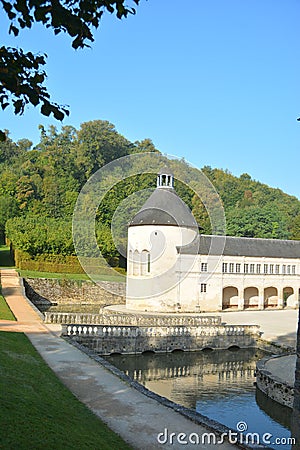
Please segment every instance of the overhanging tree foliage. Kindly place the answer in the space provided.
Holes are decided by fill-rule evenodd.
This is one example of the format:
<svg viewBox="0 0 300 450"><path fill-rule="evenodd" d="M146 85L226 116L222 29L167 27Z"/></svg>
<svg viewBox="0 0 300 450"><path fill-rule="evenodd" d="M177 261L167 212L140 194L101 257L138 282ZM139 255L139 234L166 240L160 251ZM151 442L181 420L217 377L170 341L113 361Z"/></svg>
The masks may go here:
<svg viewBox="0 0 300 450"><path fill-rule="evenodd" d="M72 45L73 49L88 47L90 42L94 42L93 30L99 27L101 18L106 11L120 19L125 18L130 14L135 14L135 8L126 4L126 0L18 0L14 1L0 0L3 10L6 14L9 21L9 33L17 36L22 29L31 28L35 23L40 22L47 28L52 29L55 35L63 32L68 34L72 39ZM12 105L15 114L23 114L26 105L41 106L41 113L46 116L53 115L56 119L61 120L70 113L68 108L51 101L50 96L44 84L47 76L43 67L46 63L47 54L35 55L22 49L2 46L0 50L0 105L3 110ZM6 136L4 131L0 131L0 140L5 140ZM131 5L138 5L139 0L131 0Z"/></svg>

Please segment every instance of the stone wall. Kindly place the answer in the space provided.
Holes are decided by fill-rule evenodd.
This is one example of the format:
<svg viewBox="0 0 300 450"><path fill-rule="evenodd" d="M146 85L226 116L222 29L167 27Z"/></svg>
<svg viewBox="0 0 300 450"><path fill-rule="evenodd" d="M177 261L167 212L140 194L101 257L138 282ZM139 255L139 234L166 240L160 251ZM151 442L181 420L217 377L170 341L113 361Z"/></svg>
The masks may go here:
<svg viewBox="0 0 300 450"><path fill-rule="evenodd" d="M71 304L81 305L86 304L93 304L101 306L120 304L125 304L125 291L126 287L125 283L119 282L109 282L105 281L101 282L101 286L89 281L81 281L57 279L27 278L24 283L26 294L31 301L36 305L56 304L60 305Z"/></svg>
<svg viewBox="0 0 300 450"><path fill-rule="evenodd" d="M264 358L257 363L256 379L256 384L258 389L270 398L278 403L293 409L294 395L294 386L290 385L279 378L275 374L270 372L266 366L266 363L272 359L277 358L286 358L286 356L274 356L270 357Z"/></svg>

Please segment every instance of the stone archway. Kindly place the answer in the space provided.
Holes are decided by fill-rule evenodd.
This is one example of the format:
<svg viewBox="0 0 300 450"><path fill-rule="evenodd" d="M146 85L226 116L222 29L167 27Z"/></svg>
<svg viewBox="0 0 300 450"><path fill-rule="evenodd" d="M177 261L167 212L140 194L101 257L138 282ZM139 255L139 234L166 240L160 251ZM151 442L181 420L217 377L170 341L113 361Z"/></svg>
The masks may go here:
<svg viewBox="0 0 300 450"><path fill-rule="evenodd" d="M286 307L295 307L296 305L294 289L291 287L285 287L283 290L283 306Z"/></svg>
<svg viewBox="0 0 300 450"><path fill-rule="evenodd" d="M264 289L264 308L274 308L278 307L278 292L277 288L273 287L268 287Z"/></svg>
<svg viewBox="0 0 300 450"><path fill-rule="evenodd" d="M244 308L258 308L259 297L259 293L258 288L254 287L246 287L248 288L244 289Z"/></svg>
<svg viewBox="0 0 300 450"><path fill-rule="evenodd" d="M238 308L238 290L236 287L231 286L223 288L222 303L222 309L233 308Z"/></svg>

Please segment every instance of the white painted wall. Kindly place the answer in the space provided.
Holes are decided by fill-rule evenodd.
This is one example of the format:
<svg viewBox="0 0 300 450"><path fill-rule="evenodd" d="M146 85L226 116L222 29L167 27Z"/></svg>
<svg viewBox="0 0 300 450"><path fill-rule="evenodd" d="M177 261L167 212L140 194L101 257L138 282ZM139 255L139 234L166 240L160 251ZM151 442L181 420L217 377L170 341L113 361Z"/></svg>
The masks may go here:
<svg viewBox="0 0 300 450"><path fill-rule="evenodd" d="M286 307L297 308L299 299L300 277L300 263L299 259L233 256L193 255L178 255L176 247L190 243L196 235L196 231L188 228L173 226L142 225L128 227L128 266L126 304L126 308L141 311L166 312L205 312L220 311L224 309L223 288L236 288L238 292L230 301L232 307L242 310L249 307L261 310L270 305L280 308ZM291 287L294 293L284 300L284 294ZM207 272L201 271L201 263L207 263ZM268 274L264 273L264 264L268 264ZM223 263L227 264L227 273L223 272ZM244 264L248 264L248 273L244 273ZM227 289L225 298L230 296L231 289ZM236 272L236 264L240 264L240 273ZM250 267L254 266L255 273L250 273ZM271 288L278 290L270 296ZM277 264L279 267L279 274L275 273ZM260 264L260 274L255 272ZM291 273L294 265L296 274ZM272 264L273 273L269 273ZM150 267L148 263L148 253L150 260ZM285 273L282 272L285 264ZM287 272L290 265L290 273ZM233 273L229 272L233 268Z"/></svg>
<svg viewBox="0 0 300 450"><path fill-rule="evenodd" d="M234 299L237 304L238 309L242 310L246 307L245 300L248 297L251 306L261 309L265 309L265 303L269 293L269 288L273 287L277 289L277 307L281 308L285 306L294 308L298 307L300 283L300 264L298 259L276 258L239 257L221 256L218 261L216 257L204 255L198 255L195 267L195 271L188 274L182 274L183 281L181 288L181 302L186 305L190 302L191 308L193 310L195 294L198 296L197 308L194 310L205 311L218 311L222 310L223 289L229 287L235 287L238 291L238 295ZM280 268L280 274L266 274L262 273L258 274L243 273L244 268L244 264L255 264L255 269L257 264L261 264L261 272L263 272L264 264L273 265L279 264ZM228 264L227 268L229 269L229 264L241 264L241 273L223 273L223 262ZM282 266L295 266L295 274L282 274ZM286 299L286 305L284 305L284 293L288 288L292 288L294 293ZM208 271L205 273L201 272L201 262L208 262ZM188 259L190 255L179 255L180 260ZM206 284L206 292L201 292L201 283ZM271 303L275 303L276 298L273 294ZM182 263L177 267L183 267Z"/></svg>
<svg viewBox="0 0 300 450"><path fill-rule="evenodd" d="M126 308L147 311L178 311L178 306L180 293L177 287L179 281L177 267L177 260L178 258L176 246L181 246L189 243L196 237L196 231L189 228L175 226L171 225L167 226L159 225L143 225L139 226L131 226L128 230L128 251L127 255L128 267L126 301ZM146 271L143 265L143 251L150 255L150 270L147 262L146 267ZM141 263L138 271L136 261L138 258ZM185 276L182 272L180 276Z"/></svg>

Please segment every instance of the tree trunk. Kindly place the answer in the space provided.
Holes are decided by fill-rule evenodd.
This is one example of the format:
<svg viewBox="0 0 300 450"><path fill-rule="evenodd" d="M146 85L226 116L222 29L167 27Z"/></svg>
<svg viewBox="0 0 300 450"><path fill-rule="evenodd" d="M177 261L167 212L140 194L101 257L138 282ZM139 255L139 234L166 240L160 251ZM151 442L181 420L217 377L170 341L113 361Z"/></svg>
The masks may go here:
<svg viewBox="0 0 300 450"><path fill-rule="evenodd" d="M296 444L293 445L293 450L300 450L300 309L299 311L298 327L297 338L297 353L296 370L295 375L294 398L294 403L292 419L292 435L296 440Z"/></svg>

